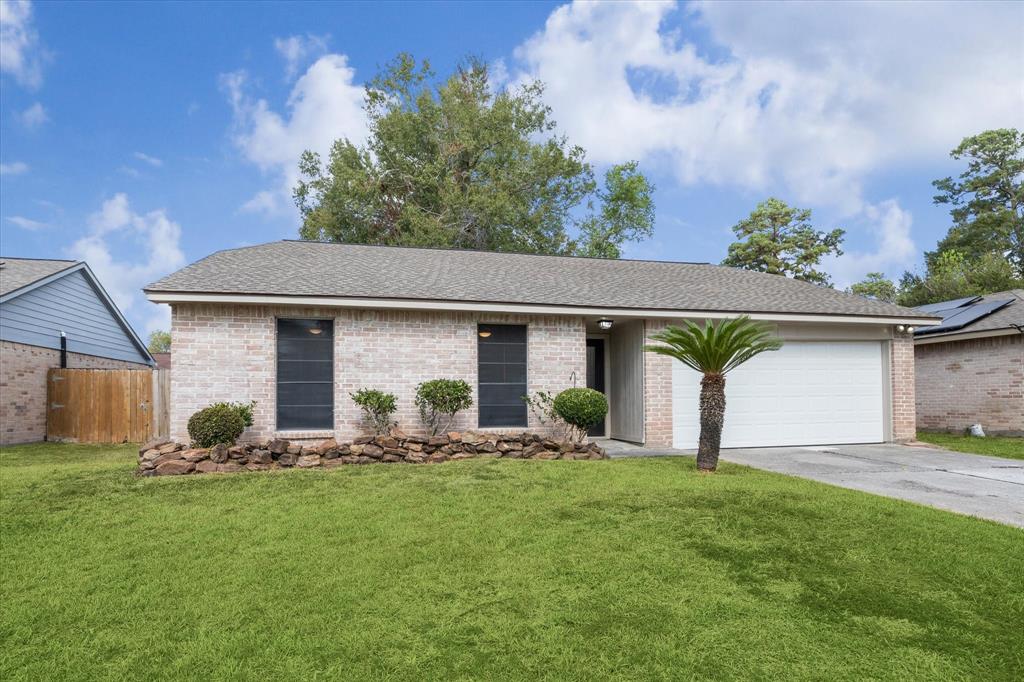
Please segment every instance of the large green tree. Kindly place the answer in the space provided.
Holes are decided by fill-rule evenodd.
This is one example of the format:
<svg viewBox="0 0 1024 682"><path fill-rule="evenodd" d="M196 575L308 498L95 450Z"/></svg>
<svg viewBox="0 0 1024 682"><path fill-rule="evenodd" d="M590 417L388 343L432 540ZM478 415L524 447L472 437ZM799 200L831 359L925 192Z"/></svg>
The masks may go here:
<svg viewBox="0 0 1024 682"><path fill-rule="evenodd" d="M967 161L967 167L957 178L947 177L932 183L940 191L934 198L935 204L949 204L953 224L945 238L939 242L936 250L925 255L929 266L944 252L956 249L969 263L993 253L1008 257L1018 276L1024 276L1024 134L1016 129L996 129L965 138L950 154L953 159Z"/></svg>
<svg viewBox="0 0 1024 682"><path fill-rule="evenodd" d="M444 246L490 250L619 257L622 244L651 236L654 217L652 186L633 161L609 168L599 185L582 149L557 134L539 81L500 90L491 81L486 64L472 59L439 83L427 63L418 64L411 56L402 54L367 85L365 106L369 127L368 141L362 147L347 139L336 140L326 162L313 152L304 152L300 162L301 178L293 193L303 219L300 235L304 238L368 244Z"/></svg>
<svg viewBox="0 0 1024 682"><path fill-rule="evenodd" d="M1024 286L1024 280L1017 277L1009 261L999 253L987 253L970 260L957 250L946 250L934 257L928 265L926 274L922 277L909 272L904 273L900 283L897 303L911 307L971 296L977 296Z"/></svg>
<svg viewBox="0 0 1024 682"><path fill-rule="evenodd" d="M895 302L898 293L896 285L881 272L871 272L866 275L865 279L850 286L847 292L876 300L890 303Z"/></svg>
<svg viewBox="0 0 1024 682"><path fill-rule="evenodd" d="M148 340L147 349L152 353L163 353L170 352L171 346L171 335L168 331L160 330L154 330L150 335Z"/></svg>
<svg viewBox="0 0 1024 682"><path fill-rule="evenodd" d="M830 279L826 273L817 269L822 258L829 254L842 255L841 246L845 231L838 228L828 232L817 231L810 223L812 213L810 209L795 208L776 198L769 198L758 205L750 215L732 228L739 240L730 245L727 256L721 264L769 273L783 275L818 284L829 285Z"/></svg>

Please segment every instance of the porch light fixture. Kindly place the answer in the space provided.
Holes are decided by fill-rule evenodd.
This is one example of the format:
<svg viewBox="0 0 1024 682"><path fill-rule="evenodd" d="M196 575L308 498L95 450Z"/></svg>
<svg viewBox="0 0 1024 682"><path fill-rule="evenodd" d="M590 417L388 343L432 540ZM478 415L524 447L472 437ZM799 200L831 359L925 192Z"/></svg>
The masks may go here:
<svg viewBox="0 0 1024 682"><path fill-rule="evenodd" d="M486 329L482 329L478 331L478 335L482 338L487 338L491 336L492 332Z"/></svg>
<svg viewBox="0 0 1024 682"><path fill-rule="evenodd" d="M598 323L599 328L603 330L608 330L612 328L614 321L610 319L600 319Z"/></svg>

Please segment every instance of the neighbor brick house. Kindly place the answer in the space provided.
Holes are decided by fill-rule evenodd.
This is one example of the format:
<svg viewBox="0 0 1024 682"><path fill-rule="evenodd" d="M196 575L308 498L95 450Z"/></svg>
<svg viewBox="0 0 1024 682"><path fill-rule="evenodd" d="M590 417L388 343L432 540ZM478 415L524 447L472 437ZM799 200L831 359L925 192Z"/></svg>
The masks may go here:
<svg viewBox="0 0 1024 682"><path fill-rule="evenodd" d="M218 252L146 287L149 300L172 305L172 436L185 440L188 416L215 401L256 400L253 426L243 438L350 438L364 429L349 393L364 386L394 392L399 398L398 422L409 433L422 429L413 399L417 383L438 377L463 378L474 388L474 406L460 415L455 428L505 431L542 430L520 399L525 394L589 385L608 395L609 418L592 434L657 446L693 447L696 443L699 376L678 362L642 350L651 333L684 319L701 321L745 314L772 324L787 342L781 351L764 354L730 374L724 446L878 442L911 439L915 432L913 342L906 326L938 321L934 316L782 277L711 265L284 241Z"/></svg>
<svg viewBox="0 0 1024 682"><path fill-rule="evenodd" d="M981 296L971 297L924 306L920 310L943 317L942 324L919 328L915 333L916 397L918 426L925 430L961 432L978 422L988 434L1024 435L1024 290L1017 289Z"/></svg>
<svg viewBox="0 0 1024 682"><path fill-rule="evenodd" d="M51 368L118 369L149 368L153 361L146 348L85 263L76 261L11 258L0 258L0 445L40 441L46 437L47 372Z"/></svg>

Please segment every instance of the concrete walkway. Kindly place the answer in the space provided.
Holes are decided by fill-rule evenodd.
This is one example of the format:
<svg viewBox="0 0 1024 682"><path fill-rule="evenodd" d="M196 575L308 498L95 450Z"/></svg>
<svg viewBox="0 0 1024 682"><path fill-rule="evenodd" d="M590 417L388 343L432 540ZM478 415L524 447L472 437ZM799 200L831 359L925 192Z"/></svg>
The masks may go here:
<svg viewBox="0 0 1024 682"><path fill-rule="evenodd" d="M1024 528L1024 461L975 455L930 448L895 445L841 445L837 446L739 449L722 450L720 459L761 469L815 480L834 485L905 500ZM665 449L652 450L636 446L621 449L610 443L609 452L611 457L681 454L693 456L693 451Z"/></svg>

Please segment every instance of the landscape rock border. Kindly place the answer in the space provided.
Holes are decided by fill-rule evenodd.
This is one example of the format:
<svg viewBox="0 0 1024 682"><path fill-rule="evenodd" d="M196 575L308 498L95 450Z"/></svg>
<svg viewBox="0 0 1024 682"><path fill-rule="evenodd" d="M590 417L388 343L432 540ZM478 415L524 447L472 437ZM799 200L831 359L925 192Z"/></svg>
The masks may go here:
<svg viewBox="0 0 1024 682"><path fill-rule="evenodd" d="M595 443L583 444L554 440L535 434L526 433L514 435L473 432L456 432L430 437L410 436L398 432L387 436L364 436L349 442L338 443L332 438L315 445L294 443L283 439L229 446L223 443L210 448L193 448L165 439L152 441L140 447L137 472L142 476L259 471L283 468L332 468L336 466L381 463L427 464L483 457L550 460L586 460L607 459L607 453Z"/></svg>

